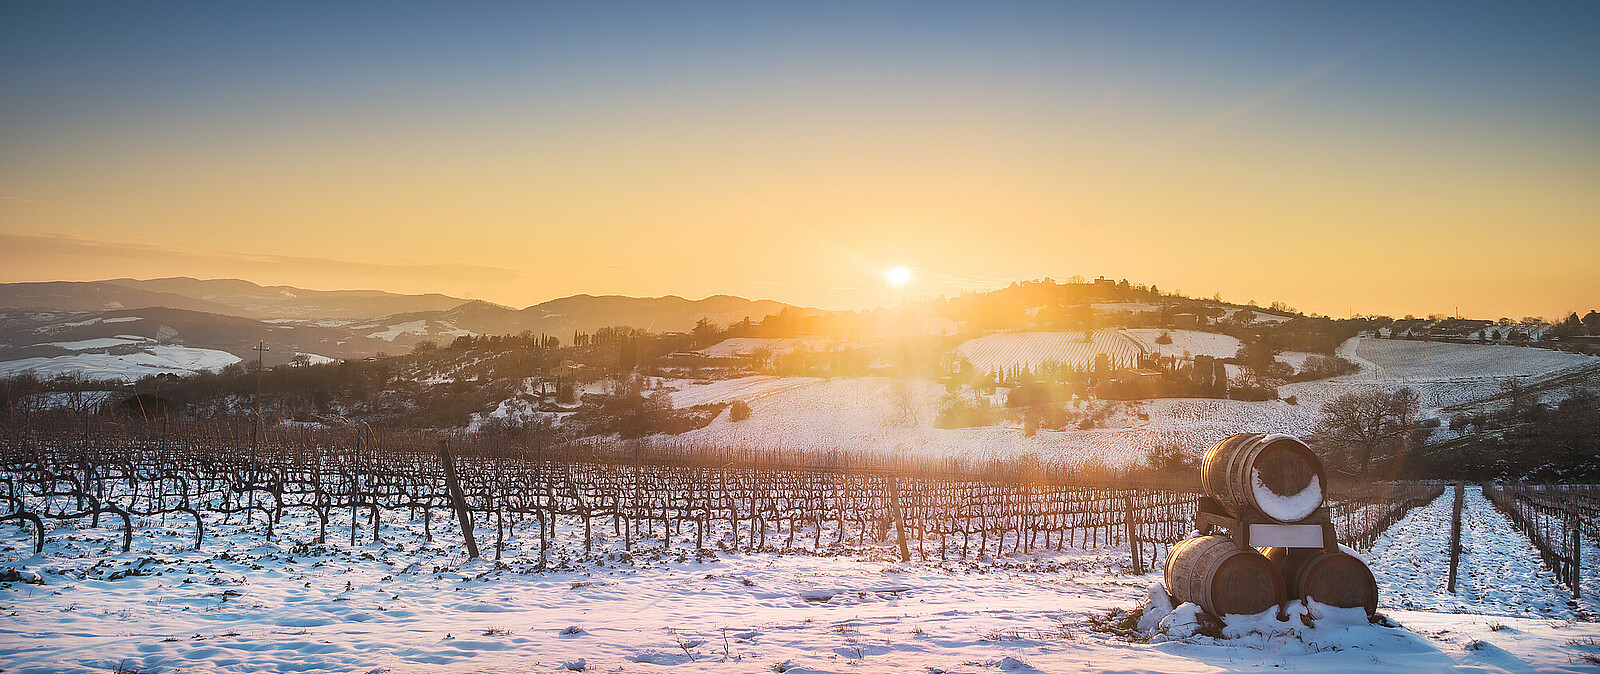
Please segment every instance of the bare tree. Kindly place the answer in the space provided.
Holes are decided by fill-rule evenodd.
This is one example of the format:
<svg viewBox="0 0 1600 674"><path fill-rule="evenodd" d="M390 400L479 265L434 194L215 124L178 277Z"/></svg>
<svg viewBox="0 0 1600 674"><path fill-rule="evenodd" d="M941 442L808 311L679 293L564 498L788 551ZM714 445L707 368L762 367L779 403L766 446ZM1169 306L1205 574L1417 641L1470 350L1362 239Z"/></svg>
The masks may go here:
<svg viewBox="0 0 1600 674"><path fill-rule="evenodd" d="M1391 392L1376 391L1348 393L1324 405L1314 435L1318 443L1333 451L1333 456L1340 458L1362 478L1366 478L1373 462L1393 459L1402 453L1416 428L1420 397L1410 387Z"/></svg>
<svg viewBox="0 0 1600 674"><path fill-rule="evenodd" d="M892 420L894 424L907 427L916 426L920 421L919 405L915 394L904 379L897 378L890 381L890 399L893 408L892 415Z"/></svg>

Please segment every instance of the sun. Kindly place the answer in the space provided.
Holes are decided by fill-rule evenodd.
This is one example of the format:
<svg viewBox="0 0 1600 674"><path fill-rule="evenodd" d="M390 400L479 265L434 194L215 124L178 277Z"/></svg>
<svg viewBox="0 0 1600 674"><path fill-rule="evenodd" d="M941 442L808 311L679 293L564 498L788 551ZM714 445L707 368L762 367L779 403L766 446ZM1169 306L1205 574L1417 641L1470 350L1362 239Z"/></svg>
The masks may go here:
<svg viewBox="0 0 1600 674"><path fill-rule="evenodd" d="M898 286L904 286L911 278L911 271L907 268L903 266L897 266L888 271L886 275L888 281L891 285Z"/></svg>

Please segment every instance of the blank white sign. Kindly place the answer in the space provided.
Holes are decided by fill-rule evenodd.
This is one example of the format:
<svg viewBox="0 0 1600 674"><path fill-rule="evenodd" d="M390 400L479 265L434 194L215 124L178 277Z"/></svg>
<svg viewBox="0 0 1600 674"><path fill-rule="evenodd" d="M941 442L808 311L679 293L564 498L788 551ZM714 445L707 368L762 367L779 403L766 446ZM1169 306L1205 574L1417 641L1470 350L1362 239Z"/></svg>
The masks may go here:
<svg viewBox="0 0 1600 674"><path fill-rule="evenodd" d="M1323 526L1317 525L1253 524L1249 524L1249 544L1254 547L1323 548Z"/></svg>

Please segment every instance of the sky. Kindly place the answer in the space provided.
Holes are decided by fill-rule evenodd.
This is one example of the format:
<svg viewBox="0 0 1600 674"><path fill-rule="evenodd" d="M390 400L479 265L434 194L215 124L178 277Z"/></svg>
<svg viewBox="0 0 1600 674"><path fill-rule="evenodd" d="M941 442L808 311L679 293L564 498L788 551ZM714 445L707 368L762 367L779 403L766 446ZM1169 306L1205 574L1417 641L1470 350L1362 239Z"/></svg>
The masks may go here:
<svg viewBox="0 0 1600 674"><path fill-rule="evenodd" d="M258 283L452 294L519 307L574 293L701 297L725 293L832 309L859 309L1043 277L1106 276L1229 301L1279 302L1326 315L1561 316L1600 307L1600 2L1485 2L747 3L64 3L0 4L0 282L179 276L244 278ZM904 287L884 280L896 265L913 271Z"/></svg>

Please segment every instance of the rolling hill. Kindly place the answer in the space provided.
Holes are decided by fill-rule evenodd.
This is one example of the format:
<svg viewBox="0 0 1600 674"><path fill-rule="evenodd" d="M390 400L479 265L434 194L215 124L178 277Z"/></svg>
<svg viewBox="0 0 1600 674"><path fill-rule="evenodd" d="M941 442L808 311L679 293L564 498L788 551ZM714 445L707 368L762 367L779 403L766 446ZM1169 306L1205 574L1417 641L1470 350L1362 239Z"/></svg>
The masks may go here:
<svg viewBox="0 0 1600 674"><path fill-rule="evenodd" d="M251 348L263 339L272 347L265 359L269 366L286 362L299 353L338 359L407 352L423 341L446 343L461 335L546 333L570 343L573 334L621 324L657 332L690 331L701 318L722 324L778 313L792 305L766 300L754 301L722 294L696 301L674 296L655 298L579 295L557 299L521 309L436 294L408 295L366 290L322 291L283 286L263 286L235 279L170 278L147 280L121 279L92 282L0 283L0 373L74 374L97 379L96 373L126 378L162 371L189 372L193 363L224 364L230 360L217 354L197 354L186 360L157 354L157 347L201 349L253 360L257 355Z"/></svg>

